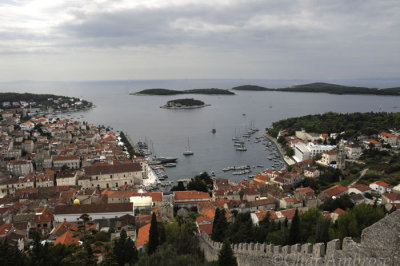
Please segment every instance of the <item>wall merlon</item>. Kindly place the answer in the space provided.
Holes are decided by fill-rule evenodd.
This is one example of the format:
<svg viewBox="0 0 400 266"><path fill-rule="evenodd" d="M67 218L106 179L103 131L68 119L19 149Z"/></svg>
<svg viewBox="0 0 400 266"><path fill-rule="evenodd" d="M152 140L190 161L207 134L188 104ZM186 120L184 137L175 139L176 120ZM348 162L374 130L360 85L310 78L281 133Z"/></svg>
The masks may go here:
<svg viewBox="0 0 400 266"><path fill-rule="evenodd" d="M335 239L331 241L330 241L327 243L326 254L329 257L335 255L337 252L337 250L340 250L340 241L339 239Z"/></svg>
<svg viewBox="0 0 400 266"><path fill-rule="evenodd" d="M282 252L284 255L292 253L291 252L291 246L289 245L284 246L282 248Z"/></svg>
<svg viewBox="0 0 400 266"><path fill-rule="evenodd" d="M273 254L274 249L274 245L270 244L268 244L267 247L267 253L269 254Z"/></svg>
<svg viewBox="0 0 400 266"><path fill-rule="evenodd" d="M301 245L299 244L294 244L296 245L292 245L291 248L291 252L294 253L301 253Z"/></svg>
<svg viewBox="0 0 400 266"><path fill-rule="evenodd" d="M312 252L312 248L313 248L312 244L308 243L304 244L301 247L301 252L304 254L311 254Z"/></svg>
<svg viewBox="0 0 400 266"><path fill-rule="evenodd" d="M280 254L282 251L282 246L280 245L276 245L278 246L274 246L273 253L276 254Z"/></svg>
<svg viewBox="0 0 400 266"><path fill-rule="evenodd" d="M342 248L343 250L347 250L352 248L354 247L356 243L353 241L351 237L345 237L343 240Z"/></svg>
<svg viewBox="0 0 400 266"><path fill-rule="evenodd" d="M316 258L320 258L325 256L325 244L323 243L317 243L313 245L313 257Z"/></svg>

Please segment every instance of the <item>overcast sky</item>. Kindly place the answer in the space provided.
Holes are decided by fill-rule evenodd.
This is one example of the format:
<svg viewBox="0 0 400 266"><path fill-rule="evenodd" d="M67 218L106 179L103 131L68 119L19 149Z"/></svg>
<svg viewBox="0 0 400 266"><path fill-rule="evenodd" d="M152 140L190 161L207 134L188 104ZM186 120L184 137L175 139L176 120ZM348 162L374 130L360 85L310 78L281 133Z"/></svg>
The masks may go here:
<svg viewBox="0 0 400 266"><path fill-rule="evenodd" d="M22 80L98 80L133 79L216 78L227 78L306 79L399 78L400 68L400 0L275 0L90 0L0 0L0 81Z"/></svg>

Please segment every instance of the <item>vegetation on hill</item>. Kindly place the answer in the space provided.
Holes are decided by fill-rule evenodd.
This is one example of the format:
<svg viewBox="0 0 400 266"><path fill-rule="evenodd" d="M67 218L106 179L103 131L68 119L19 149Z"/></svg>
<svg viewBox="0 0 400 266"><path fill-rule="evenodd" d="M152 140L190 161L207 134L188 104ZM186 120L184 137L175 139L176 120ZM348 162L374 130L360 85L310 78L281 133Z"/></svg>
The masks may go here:
<svg viewBox="0 0 400 266"><path fill-rule="evenodd" d="M146 89L135 93L131 93L131 94L140 95L168 95L189 94L197 94L216 95L232 95L236 94L231 91L223 89L213 88L198 89L182 90L174 90L158 88L154 88L156 89Z"/></svg>
<svg viewBox="0 0 400 266"><path fill-rule="evenodd" d="M273 136L276 137L280 130L287 130L290 135L294 135L295 131L304 129L308 132L321 133L345 132L343 137L348 139L349 138L356 137L360 135L372 135L389 129L400 128L400 113L384 113L386 112L375 113L371 112L367 113L354 113L344 114L329 112L323 114L309 115L300 117L284 119L273 123L271 128L267 129L268 133Z"/></svg>
<svg viewBox="0 0 400 266"><path fill-rule="evenodd" d="M260 86L252 85L244 85L232 88L234 90L262 91L276 91L299 92L314 92L319 93L342 94L356 94L379 95L400 95L400 87L382 89L362 87L352 86L346 86L342 85L325 83L321 82L315 82L317 83L312 83L292 86L283 88L277 88L273 89Z"/></svg>
<svg viewBox="0 0 400 266"><path fill-rule="evenodd" d="M272 89L260 86L254 85L241 85L243 86L239 86L232 88L232 90L236 90L249 91L272 91L275 89Z"/></svg>
<svg viewBox="0 0 400 266"><path fill-rule="evenodd" d="M166 107L182 106L183 107L199 106L203 106L206 104L202 101L193 99L194 98L185 98L183 99L179 99L171 100L167 102Z"/></svg>
<svg viewBox="0 0 400 266"><path fill-rule="evenodd" d="M286 245L296 243L310 243L327 242L336 238L342 239L348 236L352 237L356 240L360 240L362 230L378 221L385 216L386 212L383 207L361 204L347 209L345 214L340 215L338 220L333 223L322 215L322 210L315 208L311 208L302 213L298 213L293 219L292 223L289 223L287 219L282 222L276 222L270 219L269 212L258 225L253 225L250 213L237 213L234 221L218 228L224 228L224 230L213 230L212 239L217 239L226 238L232 243L256 242L261 243L269 243L277 245ZM225 224L225 221L220 222Z"/></svg>

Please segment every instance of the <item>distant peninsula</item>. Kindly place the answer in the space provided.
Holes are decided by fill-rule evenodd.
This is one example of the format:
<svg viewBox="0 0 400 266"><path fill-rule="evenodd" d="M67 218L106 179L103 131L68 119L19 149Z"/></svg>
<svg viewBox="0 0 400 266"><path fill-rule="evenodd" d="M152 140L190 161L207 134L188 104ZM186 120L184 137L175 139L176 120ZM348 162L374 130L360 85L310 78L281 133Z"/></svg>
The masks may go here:
<svg viewBox="0 0 400 266"><path fill-rule="evenodd" d="M197 94L216 95L235 95L235 93L231 91L223 89L213 88L198 89L184 90L174 90L159 88L155 88L153 89L146 89L138 92L132 93L129 94L132 95L169 95L190 94Z"/></svg>
<svg viewBox="0 0 400 266"><path fill-rule="evenodd" d="M188 109L201 108L206 106L210 106L209 104L205 104L203 101L192 99L194 98L186 98L184 99L180 99L172 100L168 101L165 105L160 107L160 108L171 109Z"/></svg>
<svg viewBox="0 0 400 266"><path fill-rule="evenodd" d="M6 109L21 108L28 108L32 111L39 112L64 112L79 111L89 109L93 107L92 103L85 100L74 97L62 96L50 94L42 94L22 93L6 92L4 93L0 93L0 108Z"/></svg>
<svg viewBox="0 0 400 266"><path fill-rule="evenodd" d="M300 85L293 86L284 88L268 88L260 86L252 85L244 85L232 88L232 90L253 91L276 91L299 92L311 92L320 93L339 94L337 95L346 94L352 94L375 95L385 95L400 96L400 87L382 89L362 87L350 86L318 82L319 83L312 83Z"/></svg>

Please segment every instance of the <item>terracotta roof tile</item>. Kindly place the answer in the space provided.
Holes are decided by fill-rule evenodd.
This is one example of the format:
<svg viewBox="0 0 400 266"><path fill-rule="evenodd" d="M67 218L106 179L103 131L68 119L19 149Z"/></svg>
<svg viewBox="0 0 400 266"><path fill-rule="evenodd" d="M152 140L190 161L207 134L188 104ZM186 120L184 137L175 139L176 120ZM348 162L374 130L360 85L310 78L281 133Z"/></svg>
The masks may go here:
<svg viewBox="0 0 400 266"><path fill-rule="evenodd" d="M323 191L325 193L330 197L339 195L340 194L348 190L347 189L347 188L340 185L336 185Z"/></svg>
<svg viewBox="0 0 400 266"><path fill-rule="evenodd" d="M201 235L203 232L209 235L213 234L212 233L213 223L208 223L210 224L200 224L198 225L200 233Z"/></svg>
<svg viewBox="0 0 400 266"><path fill-rule="evenodd" d="M80 239L78 235L73 233L69 231L66 231L65 233L57 238L54 244L56 245L59 244L70 245L74 245L78 246L79 244L79 239Z"/></svg>
<svg viewBox="0 0 400 266"><path fill-rule="evenodd" d="M139 228L137 237L136 242L136 247L139 247L145 245L149 240L149 233L151 224L149 223Z"/></svg>
<svg viewBox="0 0 400 266"><path fill-rule="evenodd" d="M186 200L191 199L193 200L198 199L210 199L210 195L209 194L205 192L195 191L175 191L174 193L175 197L175 200Z"/></svg>
<svg viewBox="0 0 400 266"><path fill-rule="evenodd" d="M140 163L133 163L129 164L120 164L116 165L98 166L89 166L84 168L85 173L90 176L93 175L107 174L118 173L131 172L135 172L142 171L142 169Z"/></svg>
<svg viewBox="0 0 400 266"><path fill-rule="evenodd" d="M85 213L89 214L89 213L112 212L133 212L133 204L131 203L111 203L109 204L86 204L78 205L60 206L56 206L55 209L54 214L81 214Z"/></svg>

